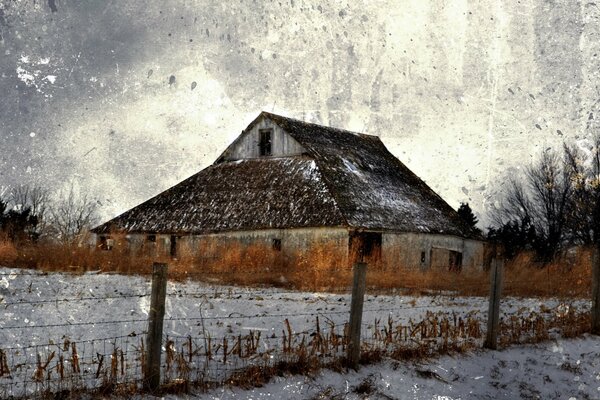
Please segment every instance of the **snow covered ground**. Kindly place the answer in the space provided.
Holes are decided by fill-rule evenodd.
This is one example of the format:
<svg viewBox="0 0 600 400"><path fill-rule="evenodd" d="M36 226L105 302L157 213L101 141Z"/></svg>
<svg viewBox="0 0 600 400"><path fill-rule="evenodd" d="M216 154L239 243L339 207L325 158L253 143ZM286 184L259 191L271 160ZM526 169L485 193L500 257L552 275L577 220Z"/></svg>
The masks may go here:
<svg viewBox="0 0 600 400"><path fill-rule="evenodd" d="M339 374L325 370L314 377L297 376L277 379L262 388L246 391L240 389L222 388L197 397L216 398L399 398L451 399L465 398L600 398L599 340L592 336L581 339L555 341L533 346L512 347L500 352L479 351L465 356L445 357L416 364L388 360L378 365L364 367L357 373ZM98 353L110 354L111 338L120 337L119 346L125 346L124 340L138 341L146 329L149 304L150 282L147 278L94 273L80 275L0 268L0 347L13 357L25 357L30 365L24 365L10 375L0 373L0 394L15 394L24 388L16 383L18 376L30 379L36 370L36 357L41 351L46 359L51 351L66 341L80 343L79 351L83 352L87 341L95 341L94 347L86 346L92 358ZM198 336L208 332L213 339L261 331L263 338L282 335L286 318L295 333L314 329L316 315L325 327L325 321L340 328L348 320L350 295L299 292L269 288L242 288L191 282L169 282L164 329L164 336L175 337ZM479 297L366 295L364 308L364 330L369 332L376 318L384 322L391 316L396 323L420 319L429 311L453 312L460 316L479 315L484 322L488 299ZM556 299L525 299L507 298L502 301L501 313L506 316L527 310L536 311L556 307L560 302ZM580 309L589 309L589 301L578 300L572 304ZM30 385L25 390L35 390L35 385ZM96 369L90 365L90 375Z"/></svg>
<svg viewBox="0 0 600 400"><path fill-rule="evenodd" d="M437 359L415 363L403 363L395 361L386 361L380 364L362 367L359 371L342 374L325 370L314 377L295 376L286 378L278 378L264 387L248 390L226 387L204 394L166 397L170 399L196 398L217 399L421 399L434 400L479 399L600 399L600 337L586 336L580 339L560 340L534 345L516 346L500 351L478 351L471 354L452 357L446 356Z"/></svg>

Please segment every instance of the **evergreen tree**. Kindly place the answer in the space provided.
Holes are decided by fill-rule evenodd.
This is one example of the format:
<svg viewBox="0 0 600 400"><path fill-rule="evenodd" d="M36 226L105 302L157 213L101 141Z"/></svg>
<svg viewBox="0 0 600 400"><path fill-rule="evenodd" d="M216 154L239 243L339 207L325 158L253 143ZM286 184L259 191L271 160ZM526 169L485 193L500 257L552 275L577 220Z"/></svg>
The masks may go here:
<svg viewBox="0 0 600 400"><path fill-rule="evenodd" d="M514 221L508 222L500 227L496 228L489 228L487 236L490 241L500 243L504 250L504 255L509 258L512 258L520 252L524 250L535 250L537 253L544 244L544 239L538 236L532 223L529 217L525 217L520 221Z"/></svg>
<svg viewBox="0 0 600 400"><path fill-rule="evenodd" d="M0 233L4 234L9 240L14 241L33 240L38 239L34 233L39 219L31 213L31 208L28 207L20 209L11 209L7 211L8 207L7 202L0 200Z"/></svg>
<svg viewBox="0 0 600 400"><path fill-rule="evenodd" d="M478 224L478 219L474 214L468 203L461 203L461 204L457 211L459 215L467 224L473 228L476 228L477 222Z"/></svg>

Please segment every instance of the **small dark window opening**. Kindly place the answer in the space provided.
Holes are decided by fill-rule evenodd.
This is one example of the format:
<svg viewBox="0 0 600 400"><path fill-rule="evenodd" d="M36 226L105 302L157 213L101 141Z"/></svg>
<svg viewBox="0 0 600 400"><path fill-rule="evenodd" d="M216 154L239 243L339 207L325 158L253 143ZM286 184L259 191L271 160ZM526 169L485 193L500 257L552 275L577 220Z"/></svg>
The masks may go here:
<svg viewBox="0 0 600 400"><path fill-rule="evenodd" d="M462 267L462 253L460 252L450 250L449 253L449 270L452 271L457 271L455 272L461 271Z"/></svg>
<svg viewBox="0 0 600 400"><path fill-rule="evenodd" d="M155 243L156 241L156 235L148 235L147 234L146 239L148 242L152 242Z"/></svg>
<svg viewBox="0 0 600 400"><path fill-rule="evenodd" d="M427 252L423 251L421 253L421 260L420 258L421 263L425 263L426 259L426 253Z"/></svg>
<svg viewBox="0 0 600 400"><path fill-rule="evenodd" d="M100 249L103 250L112 250L112 249L114 245L114 240L112 239L108 236L100 236L99 239L100 243L99 244Z"/></svg>
<svg viewBox="0 0 600 400"><path fill-rule="evenodd" d="M170 240L170 254L171 258L173 258L177 257L177 236L173 235L171 235Z"/></svg>
<svg viewBox="0 0 600 400"><path fill-rule="evenodd" d="M272 129L260 129L259 132L259 152L260 156L270 156L272 153Z"/></svg>
<svg viewBox="0 0 600 400"><path fill-rule="evenodd" d="M276 251L281 251L282 245L282 240L279 238L273 238L272 241L272 249Z"/></svg>

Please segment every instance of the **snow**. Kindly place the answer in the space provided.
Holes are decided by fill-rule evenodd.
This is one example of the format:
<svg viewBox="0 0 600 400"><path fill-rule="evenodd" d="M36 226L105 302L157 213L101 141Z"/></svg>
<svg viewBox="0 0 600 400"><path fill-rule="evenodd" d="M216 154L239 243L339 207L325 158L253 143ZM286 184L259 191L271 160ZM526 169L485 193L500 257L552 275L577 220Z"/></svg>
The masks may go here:
<svg viewBox="0 0 600 400"><path fill-rule="evenodd" d="M250 390L225 387L206 393L197 393L196 398L235 399L260 398L364 398L363 390L371 390L370 398L460 399L471 398L600 398L600 340L592 335L567 341L558 337L552 341L530 346L516 346L500 351L481 351L459 356L447 356L415 363L386 360L379 364L362 367L359 372L341 373L325 370L312 377L302 376L279 377L263 387ZM84 274L49 273L44 274L37 271L0 268L0 349L22 348L21 356L36 357L32 349L29 355L28 346L77 341L121 337L137 340L146 330L150 288L149 277L115 275L89 272ZM215 338L261 331L262 338L281 334L286 318L295 332L315 329L315 317L319 315L323 328L328 320L339 328L347 321L350 299L348 294L311 293L271 288L244 288L187 281L189 282L168 282L164 337L200 337L205 329ZM460 316L479 315L484 322L488 306L487 299L478 297L379 295L366 294L363 335L368 335L376 318L385 321L390 315L396 322L421 319L427 312L455 312ZM524 310L539 311L541 306L553 308L562 304L556 299L527 299L505 298L501 306L501 315L516 314ZM589 301L579 299L571 304L580 309L589 309ZM0 376L0 397L2 397L2 385L12 381ZM31 378L33 370L25 370L20 378ZM264 341L264 345L279 345L280 340Z"/></svg>
<svg viewBox="0 0 600 400"><path fill-rule="evenodd" d="M525 346L516 346L500 351L478 351L468 355L450 356L419 362L400 362L389 360L376 365L363 366L358 372L340 373L322 371L314 377L295 376L277 379L263 387L250 390L224 387L205 394L198 394L196 398L226 399L261 399L274 398L297 399L337 398L344 399L434 399L438 400L475 399L571 399L600 398L600 338L586 335L582 338L567 340L561 339L551 342ZM370 388L366 393L361 393L360 386ZM166 399L178 399L175 395Z"/></svg>

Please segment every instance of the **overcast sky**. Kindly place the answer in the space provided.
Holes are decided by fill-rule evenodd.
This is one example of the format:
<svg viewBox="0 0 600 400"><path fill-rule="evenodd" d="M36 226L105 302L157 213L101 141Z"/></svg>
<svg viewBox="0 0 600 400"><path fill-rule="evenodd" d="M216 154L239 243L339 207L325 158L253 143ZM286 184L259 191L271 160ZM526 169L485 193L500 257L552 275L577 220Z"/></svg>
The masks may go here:
<svg viewBox="0 0 600 400"><path fill-rule="evenodd" d="M454 207L467 200L480 215L493 204L505 174L531 161L544 149L572 139L585 145L587 121L593 120L598 97L599 9L593 2L568 0L344 1L258 0L224 1L160 0L130 1L104 0L0 0L0 188L24 182L40 184L58 190L70 181L99 198L104 218L112 217L209 165L261 110L380 136L387 147Z"/></svg>

